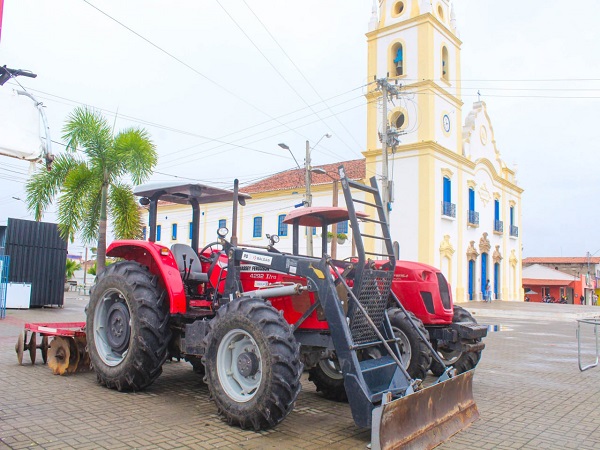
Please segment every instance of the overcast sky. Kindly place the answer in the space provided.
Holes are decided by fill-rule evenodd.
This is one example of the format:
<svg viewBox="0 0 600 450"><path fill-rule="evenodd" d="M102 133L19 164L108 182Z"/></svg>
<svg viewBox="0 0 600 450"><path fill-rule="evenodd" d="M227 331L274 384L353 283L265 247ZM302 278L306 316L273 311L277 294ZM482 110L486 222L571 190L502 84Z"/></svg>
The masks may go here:
<svg viewBox="0 0 600 450"><path fill-rule="evenodd" d="M176 176L230 187L235 176L244 183L296 166L291 156L276 145L281 142L288 144L302 165L306 139L314 145L327 131L334 137L322 140L312 153L314 165L361 157L365 142L366 31L371 12L372 0L304 0L300 2L268 0L182 0L169 2L153 0L4 0L4 14L0 44L0 65L37 72L37 79L18 78L23 86L45 104L53 140L60 142L64 120L76 105L85 104L100 108L117 129L143 125L151 134L160 156L153 180L174 180ZM600 2L593 0L570 2L546 0L455 0L455 8L462 46L463 122L480 90L488 109L501 155L510 168L516 165L519 183L523 189L523 220L520 224L525 256L584 256L587 252L600 254L600 208L597 203L600 105ZM0 224L9 217L30 218L21 200L29 164L0 155ZM12 81L1 89L17 87ZM55 154L63 149L54 143ZM81 253L77 244L70 251Z"/></svg>

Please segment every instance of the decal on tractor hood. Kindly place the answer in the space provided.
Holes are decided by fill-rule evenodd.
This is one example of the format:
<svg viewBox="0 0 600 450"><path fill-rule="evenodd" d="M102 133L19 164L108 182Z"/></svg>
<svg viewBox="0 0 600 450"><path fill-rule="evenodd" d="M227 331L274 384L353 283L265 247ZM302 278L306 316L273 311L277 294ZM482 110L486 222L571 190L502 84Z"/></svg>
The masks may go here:
<svg viewBox="0 0 600 450"><path fill-rule="evenodd" d="M254 262L260 264L271 265L272 260L273 258L269 256L256 254L245 252L243 252L242 255L241 259Z"/></svg>

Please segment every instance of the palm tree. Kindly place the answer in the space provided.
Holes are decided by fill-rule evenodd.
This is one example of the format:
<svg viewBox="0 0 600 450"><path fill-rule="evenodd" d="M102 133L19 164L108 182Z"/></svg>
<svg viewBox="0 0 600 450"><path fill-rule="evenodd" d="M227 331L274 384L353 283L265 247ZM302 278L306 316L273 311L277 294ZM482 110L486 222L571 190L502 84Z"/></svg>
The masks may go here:
<svg viewBox="0 0 600 450"><path fill-rule="evenodd" d="M87 107L78 107L71 113L63 129L63 138L67 143L66 152L55 158L51 171L39 170L26 184L28 210L34 212L36 220L41 220L43 214L58 195L58 224L61 237L73 241L77 232L86 243L97 240L97 262L100 273L105 267L106 251L107 217L111 218L114 235L118 239L138 238L141 233L141 217L131 188L123 179L128 176L135 184L140 184L149 177L157 161L156 149L145 129L130 128L113 135L113 131L102 114Z"/></svg>

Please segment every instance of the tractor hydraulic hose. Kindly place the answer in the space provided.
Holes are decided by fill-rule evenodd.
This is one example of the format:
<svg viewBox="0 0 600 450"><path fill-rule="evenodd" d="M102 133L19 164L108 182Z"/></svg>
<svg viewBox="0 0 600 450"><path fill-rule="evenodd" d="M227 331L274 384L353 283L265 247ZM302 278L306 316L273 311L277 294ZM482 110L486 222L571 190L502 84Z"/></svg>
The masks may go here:
<svg viewBox="0 0 600 450"><path fill-rule="evenodd" d="M299 295L308 288L298 283L294 284L288 285L269 287L252 291L245 291L243 296L264 298L281 297L292 295Z"/></svg>

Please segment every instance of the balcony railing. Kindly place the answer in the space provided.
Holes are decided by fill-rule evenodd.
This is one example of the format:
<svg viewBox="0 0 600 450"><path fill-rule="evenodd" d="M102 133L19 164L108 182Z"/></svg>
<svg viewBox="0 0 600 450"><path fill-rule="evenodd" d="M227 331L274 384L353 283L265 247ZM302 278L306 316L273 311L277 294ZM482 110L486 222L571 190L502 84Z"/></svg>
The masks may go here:
<svg viewBox="0 0 600 450"><path fill-rule="evenodd" d="M468 224L470 225L474 225L478 226L479 224L479 213L475 211L471 210L468 210Z"/></svg>
<svg viewBox="0 0 600 450"><path fill-rule="evenodd" d="M513 237L518 237L519 235L519 231L517 226L511 226L510 229L510 236Z"/></svg>
<svg viewBox="0 0 600 450"><path fill-rule="evenodd" d="M503 221L495 220L494 223L494 231L498 233L503 233Z"/></svg>
<svg viewBox="0 0 600 450"><path fill-rule="evenodd" d="M456 216L456 205L452 203L444 201L442 203L442 215L449 217L455 218Z"/></svg>

